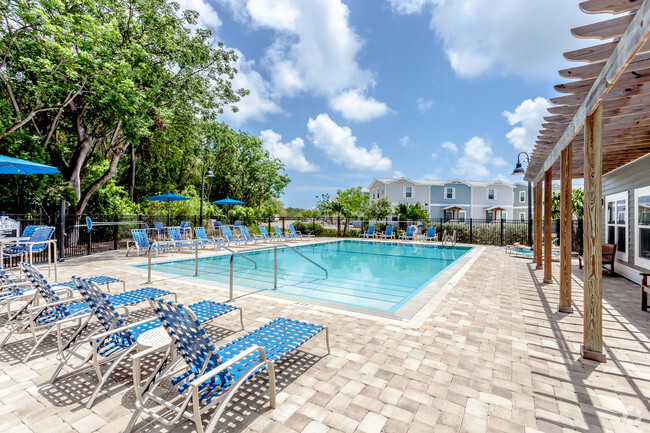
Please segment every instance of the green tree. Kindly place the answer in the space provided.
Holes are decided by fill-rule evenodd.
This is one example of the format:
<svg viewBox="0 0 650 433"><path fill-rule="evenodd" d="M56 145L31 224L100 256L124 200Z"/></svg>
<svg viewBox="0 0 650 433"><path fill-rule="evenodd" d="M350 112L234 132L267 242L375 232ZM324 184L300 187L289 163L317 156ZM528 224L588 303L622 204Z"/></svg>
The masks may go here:
<svg viewBox="0 0 650 433"><path fill-rule="evenodd" d="M46 152L52 164L58 167L66 183L74 189L76 198L75 213L81 215L93 194L116 174L121 158L131 149L131 174L135 172L135 157L138 153L146 160L150 151L164 155L167 149L174 152L186 142L196 143L200 128L194 128L199 122L215 118L227 105L233 107L248 91L233 89L231 83L236 71L232 64L237 58L233 50L227 50L222 43L213 45L211 30L196 28L198 13L191 11L181 11L177 3L158 0L129 0L122 2L103 0L45 0L41 1L15 0L5 3L1 10L0 54L3 60L0 76L5 90L1 97L1 149L27 142L26 136L33 137L34 153ZM104 171L91 177L88 165L103 160L110 161Z"/></svg>
<svg viewBox="0 0 650 433"><path fill-rule="evenodd" d="M215 176L212 181L209 195L220 197L231 197L245 202L248 206L257 207L270 198L280 196L290 181L289 177L284 172L284 166L280 160L270 155L262 146L262 139L246 132L235 132L224 124L212 125L209 137L214 143L209 157L214 161L213 170Z"/></svg>
<svg viewBox="0 0 650 433"><path fill-rule="evenodd" d="M343 233L344 237L348 227L348 218L357 218L367 209L368 195L362 194L360 193L361 187L354 187L346 190L337 190L337 196L336 200L341 206L341 214L346 218Z"/></svg>
<svg viewBox="0 0 650 433"><path fill-rule="evenodd" d="M399 203L395 210L398 213L400 221L413 220L411 221L422 220L428 220L429 216L428 212L422 206L420 202L416 202L418 203L412 204Z"/></svg>
<svg viewBox="0 0 650 433"><path fill-rule="evenodd" d="M367 212L367 216L370 218L381 219L385 218L391 214L393 210L389 201L385 196L379 199L372 202L368 207Z"/></svg>
<svg viewBox="0 0 650 433"><path fill-rule="evenodd" d="M572 190L572 196L571 200L572 206L572 215L577 218L582 218L584 213L583 209L584 205L584 190L580 188ZM551 216L555 219L560 218L561 214L561 196L560 192L553 192L551 202Z"/></svg>
<svg viewBox="0 0 650 433"><path fill-rule="evenodd" d="M555 191L557 192L552 192L551 201L551 218L556 219L560 217L561 209L561 201L560 192Z"/></svg>
<svg viewBox="0 0 650 433"><path fill-rule="evenodd" d="M584 190L581 188L572 190L572 210L574 215L579 219L583 218L584 212Z"/></svg>

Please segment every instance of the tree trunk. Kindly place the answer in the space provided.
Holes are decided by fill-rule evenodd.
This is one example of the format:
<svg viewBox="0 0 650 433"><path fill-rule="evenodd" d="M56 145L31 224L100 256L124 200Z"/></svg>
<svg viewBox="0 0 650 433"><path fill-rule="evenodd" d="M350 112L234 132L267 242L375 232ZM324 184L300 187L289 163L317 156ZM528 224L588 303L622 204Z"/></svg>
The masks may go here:
<svg viewBox="0 0 650 433"><path fill-rule="evenodd" d="M136 177L136 161L135 146L131 144L131 183L130 187L129 196L131 201L134 201L134 192Z"/></svg>

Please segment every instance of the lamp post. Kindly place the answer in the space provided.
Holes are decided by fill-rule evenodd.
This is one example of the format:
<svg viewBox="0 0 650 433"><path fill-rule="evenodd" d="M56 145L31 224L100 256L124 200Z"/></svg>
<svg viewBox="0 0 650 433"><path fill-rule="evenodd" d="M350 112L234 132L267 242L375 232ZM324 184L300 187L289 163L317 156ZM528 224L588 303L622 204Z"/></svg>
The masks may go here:
<svg viewBox="0 0 650 433"><path fill-rule="evenodd" d="M211 167L209 167L207 171L202 175L201 197L200 208L200 219L199 217L200 226L203 227L203 208L204 194L204 190L205 178L208 177L214 177L214 175L211 169Z"/></svg>
<svg viewBox="0 0 650 433"><path fill-rule="evenodd" d="M532 246L532 208L531 204L532 200L531 193L531 183L529 180L527 186L528 191L527 195L528 209L528 231L527 242L528 246ZM516 166L511 175L524 175L525 171L522 166L522 161L528 165L530 160L529 154L525 152L521 152L518 154ZM522 160L522 154L524 158Z"/></svg>

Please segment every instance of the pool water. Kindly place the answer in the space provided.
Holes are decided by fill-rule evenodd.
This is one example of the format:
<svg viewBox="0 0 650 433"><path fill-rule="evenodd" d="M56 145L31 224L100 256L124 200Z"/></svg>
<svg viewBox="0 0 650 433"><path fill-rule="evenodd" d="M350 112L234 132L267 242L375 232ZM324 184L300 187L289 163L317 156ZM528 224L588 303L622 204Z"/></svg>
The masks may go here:
<svg viewBox="0 0 650 433"><path fill-rule="evenodd" d="M430 283L445 269L468 252L472 247L429 245L407 243L342 240L304 245L294 244L290 246L328 270L327 278L324 271L287 248L277 247L277 289L274 289L274 257L272 244L267 250L237 253L234 260L234 284L247 287L274 291L297 296L389 312L394 312ZM199 259L199 278L229 284L230 268L230 254ZM180 275L194 276L195 264L193 259L153 263L152 270ZM251 259L254 263L241 256Z"/></svg>

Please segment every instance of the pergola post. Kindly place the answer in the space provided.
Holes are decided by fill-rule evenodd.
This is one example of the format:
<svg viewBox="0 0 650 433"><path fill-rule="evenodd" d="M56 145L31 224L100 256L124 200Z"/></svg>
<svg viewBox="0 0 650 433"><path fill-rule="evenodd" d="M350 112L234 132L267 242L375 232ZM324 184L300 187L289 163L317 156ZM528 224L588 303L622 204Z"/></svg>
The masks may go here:
<svg viewBox="0 0 650 433"><path fill-rule="evenodd" d="M544 244L543 251L544 261L543 265L544 271L544 277L543 279L544 283L552 283L552 267L551 263L552 243L552 226L551 212L552 192L552 167L549 167L544 176L544 213L543 211L544 225L543 229L544 233Z"/></svg>
<svg viewBox="0 0 650 433"><path fill-rule="evenodd" d="M602 104L598 104L592 114L587 116L584 127L584 238L584 344L581 348L581 354L583 358L606 362L606 356L603 352L602 341L602 198Z"/></svg>
<svg viewBox="0 0 650 433"><path fill-rule="evenodd" d="M571 300L571 262L572 218L572 143L569 143L566 148L562 150L561 159L561 203L560 270L560 296L559 300L558 311L565 313L572 313Z"/></svg>
<svg viewBox="0 0 650 433"><path fill-rule="evenodd" d="M534 188L534 251L534 255L537 269L542 269L542 185L538 182Z"/></svg>

